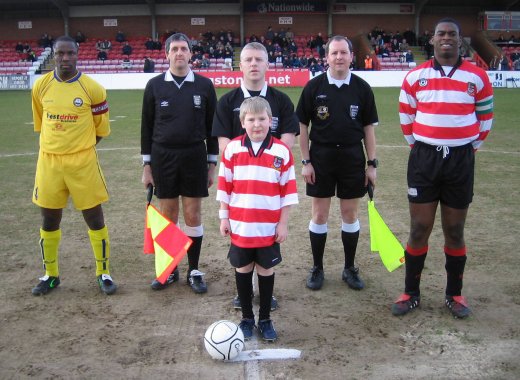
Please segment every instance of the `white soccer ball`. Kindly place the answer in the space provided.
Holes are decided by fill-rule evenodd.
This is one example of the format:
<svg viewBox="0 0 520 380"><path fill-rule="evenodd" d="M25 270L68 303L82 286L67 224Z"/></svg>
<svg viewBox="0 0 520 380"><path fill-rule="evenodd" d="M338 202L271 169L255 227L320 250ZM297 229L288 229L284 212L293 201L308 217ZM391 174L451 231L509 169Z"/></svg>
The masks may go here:
<svg viewBox="0 0 520 380"><path fill-rule="evenodd" d="M244 347L244 337L242 331L236 323L226 320L222 320L212 323L205 332L204 341L205 347L210 356L214 359L219 360L231 360L238 356Z"/></svg>

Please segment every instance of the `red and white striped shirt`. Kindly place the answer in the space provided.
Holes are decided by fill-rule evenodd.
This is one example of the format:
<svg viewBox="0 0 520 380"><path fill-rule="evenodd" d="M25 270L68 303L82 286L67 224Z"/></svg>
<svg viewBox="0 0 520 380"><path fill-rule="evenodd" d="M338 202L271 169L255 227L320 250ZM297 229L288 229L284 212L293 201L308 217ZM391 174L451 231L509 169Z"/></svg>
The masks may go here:
<svg viewBox="0 0 520 380"><path fill-rule="evenodd" d="M218 186L216 199L229 205L229 218L231 229L231 241L234 245L245 248L253 248L271 246L275 241L276 227L280 219L281 209L286 206L297 204L298 200L293 157L289 148L283 142L269 135L263 142L258 152L254 154L250 139L245 134L230 141L223 153L219 170Z"/></svg>
<svg viewBox="0 0 520 380"><path fill-rule="evenodd" d="M491 129L493 117L493 92L491 84L485 71L466 61L462 60L446 74L441 66L432 59L419 66L407 74L402 85L399 100L399 112L401 127L406 140L411 147L416 140L432 145L453 147L472 143L475 150L479 148Z"/></svg>

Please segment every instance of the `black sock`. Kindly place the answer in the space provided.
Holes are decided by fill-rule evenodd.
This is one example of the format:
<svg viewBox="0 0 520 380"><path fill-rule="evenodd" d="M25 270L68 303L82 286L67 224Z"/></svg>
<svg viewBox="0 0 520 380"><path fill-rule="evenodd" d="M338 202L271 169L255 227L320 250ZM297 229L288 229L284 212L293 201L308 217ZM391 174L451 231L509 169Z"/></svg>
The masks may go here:
<svg viewBox="0 0 520 380"><path fill-rule="evenodd" d="M416 256L412 255L405 251L405 265L406 269L405 282L405 293L412 296L420 296L420 284L421 274L424 267L424 263L426 258L427 253L420 255Z"/></svg>
<svg viewBox="0 0 520 380"><path fill-rule="evenodd" d="M253 287L252 283L253 271L246 273L240 273L235 271L235 276L238 296L239 296L241 304L242 318L253 319L254 317L253 309L252 304L252 297Z"/></svg>
<svg viewBox="0 0 520 380"><path fill-rule="evenodd" d="M344 249L345 263L345 269L354 266L354 262L359 236L359 230L353 233L342 231L341 234Z"/></svg>
<svg viewBox="0 0 520 380"><path fill-rule="evenodd" d="M201 237L189 237L192 241L192 245L190 247L187 252L189 269L188 270L188 275L193 270L198 268L199 261L203 236L199 236Z"/></svg>
<svg viewBox="0 0 520 380"><path fill-rule="evenodd" d="M463 283L463 275L467 256L453 256L445 254L446 258L446 262L445 267L447 273L447 277L446 296L460 296L462 291Z"/></svg>
<svg viewBox="0 0 520 380"><path fill-rule="evenodd" d="M319 234L309 231L311 247L313 258L313 262L316 267L323 269L323 260L325 245L327 237L327 233Z"/></svg>
<svg viewBox="0 0 520 380"><path fill-rule="evenodd" d="M260 300L259 319L260 320L270 319L270 315L271 301L273 293L275 275L274 273L270 276L262 276L258 275L258 283Z"/></svg>

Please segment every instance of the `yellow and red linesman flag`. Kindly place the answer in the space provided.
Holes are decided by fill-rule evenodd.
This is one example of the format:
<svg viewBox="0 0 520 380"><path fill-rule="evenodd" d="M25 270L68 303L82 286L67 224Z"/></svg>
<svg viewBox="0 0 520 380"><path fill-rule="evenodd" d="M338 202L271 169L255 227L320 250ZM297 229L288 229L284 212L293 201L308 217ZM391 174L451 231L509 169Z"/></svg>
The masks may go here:
<svg viewBox="0 0 520 380"><path fill-rule="evenodd" d="M370 233L371 250L375 252L379 252L380 257L384 265L390 273L391 272L403 264L405 260L404 253L404 249L401 244L388 227L376 208L372 199L373 194L371 189L369 189L370 200L368 202L368 209Z"/></svg>
<svg viewBox="0 0 520 380"><path fill-rule="evenodd" d="M146 221L144 233L144 245L143 249L145 254L155 254L155 266L157 279L160 283L164 284L169 276L186 254L189 247L191 246L192 242L175 224L159 212L153 205L149 204L146 211Z"/></svg>

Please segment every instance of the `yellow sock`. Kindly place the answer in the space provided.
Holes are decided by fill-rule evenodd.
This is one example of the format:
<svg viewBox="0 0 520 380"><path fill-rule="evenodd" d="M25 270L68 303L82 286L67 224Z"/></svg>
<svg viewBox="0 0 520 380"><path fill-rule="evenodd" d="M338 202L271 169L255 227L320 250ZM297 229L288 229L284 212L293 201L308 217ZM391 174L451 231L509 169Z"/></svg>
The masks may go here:
<svg viewBox="0 0 520 380"><path fill-rule="evenodd" d="M99 230L89 230L88 232L91 244L96 262L96 276L103 274L109 274L109 268L110 246L108 230L106 226Z"/></svg>
<svg viewBox="0 0 520 380"><path fill-rule="evenodd" d="M40 249L46 276L57 277L59 276L58 256L58 252L59 246L61 239L61 229L54 231L46 231L40 228L40 242L39 240Z"/></svg>

